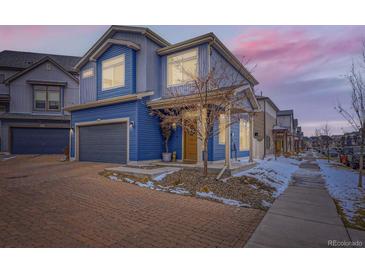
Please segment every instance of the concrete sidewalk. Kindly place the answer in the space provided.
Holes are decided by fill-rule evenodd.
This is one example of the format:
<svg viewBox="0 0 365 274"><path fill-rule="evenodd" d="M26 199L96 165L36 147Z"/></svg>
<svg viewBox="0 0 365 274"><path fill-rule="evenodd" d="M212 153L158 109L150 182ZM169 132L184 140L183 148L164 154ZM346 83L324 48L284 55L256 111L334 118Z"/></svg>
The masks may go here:
<svg viewBox="0 0 365 274"><path fill-rule="evenodd" d="M287 189L274 203L248 242L245 247L330 247L327 242L331 240L344 241L350 241L349 236L338 214L334 203L327 191L325 187L325 181L322 177L319 167L312 155L307 155L297 172L293 174L293 182Z"/></svg>

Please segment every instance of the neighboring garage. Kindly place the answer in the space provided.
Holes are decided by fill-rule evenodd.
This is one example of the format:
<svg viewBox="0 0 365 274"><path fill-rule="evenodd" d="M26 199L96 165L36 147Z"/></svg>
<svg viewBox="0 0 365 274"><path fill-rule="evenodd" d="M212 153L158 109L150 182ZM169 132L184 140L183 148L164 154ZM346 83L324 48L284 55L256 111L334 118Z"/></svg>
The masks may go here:
<svg viewBox="0 0 365 274"><path fill-rule="evenodd" d="M16 154L63 154L65 149L68 145L69 141L69 130L66 128L19 128L15 127L11 129L11 153Z"/></svg>
<svg viewBox="0 0 365 274"><path fill-rule="evenodd" d="M128 127L126 121L121 123L80 126L79 129L79 160L82 161L100 162L119 163L127 163L128 151Z"/></svg>

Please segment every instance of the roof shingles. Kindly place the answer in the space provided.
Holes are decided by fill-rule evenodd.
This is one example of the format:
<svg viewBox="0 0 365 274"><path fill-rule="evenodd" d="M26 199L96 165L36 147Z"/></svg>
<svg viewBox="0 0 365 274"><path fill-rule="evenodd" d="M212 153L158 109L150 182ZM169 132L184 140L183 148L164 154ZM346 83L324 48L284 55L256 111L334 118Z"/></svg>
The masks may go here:
<svg viewBox="0 0 365 274"><path fill-rule="evenodd" d="M67 72L75 73L74 67L81 57L50 54L29 52L13 51L9 50L5 50L0 53L0 67L12 68L15 69L22 70L36 63L42 59L46 57L50 57L63 67Z"/></svg>

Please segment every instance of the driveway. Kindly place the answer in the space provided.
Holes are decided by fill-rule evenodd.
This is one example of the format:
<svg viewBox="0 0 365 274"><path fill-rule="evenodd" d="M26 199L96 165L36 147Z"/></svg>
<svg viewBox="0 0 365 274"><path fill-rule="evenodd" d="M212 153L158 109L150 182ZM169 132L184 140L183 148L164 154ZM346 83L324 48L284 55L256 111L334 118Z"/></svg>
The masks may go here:
<svg viewBox="0 0 365 274"><path fill-rule="evenodd" d="M14 157L5 161L0 160L0 247L243 247L265 213L259 210L233 207L210 201L155 191L124 183L115 183L97 174L110 164L78 162L60 162L61 156L29 156Z"/></svg>

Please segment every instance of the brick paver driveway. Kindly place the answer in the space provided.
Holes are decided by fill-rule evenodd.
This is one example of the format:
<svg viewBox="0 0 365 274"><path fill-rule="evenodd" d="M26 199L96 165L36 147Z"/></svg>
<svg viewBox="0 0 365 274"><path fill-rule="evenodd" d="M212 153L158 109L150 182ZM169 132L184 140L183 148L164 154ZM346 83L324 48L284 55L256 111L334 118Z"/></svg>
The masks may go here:
<svg viewBox="0 0 365 274"><path fill-rule="evenodd" d="M263 212L259 210L238 208L200 199L159 192L123 183L115 183L97 174L109 165L103 164L59 161L60 156L18 156L15 158L0 162L0 247L242 247L251 235L263 216Z"/></svg>

